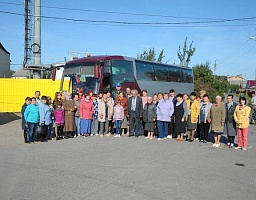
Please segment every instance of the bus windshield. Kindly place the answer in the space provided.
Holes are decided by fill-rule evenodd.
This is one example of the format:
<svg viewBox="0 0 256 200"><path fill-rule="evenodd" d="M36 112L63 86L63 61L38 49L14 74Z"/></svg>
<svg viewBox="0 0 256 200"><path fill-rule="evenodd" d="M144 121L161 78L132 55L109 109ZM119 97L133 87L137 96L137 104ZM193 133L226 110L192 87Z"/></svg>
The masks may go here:
<svg viewBox="0 0 256 200"><path fill-rule="evenodd" d="M98 63L76 63L71 65L71 64L66 66L65 69L65 76L70 78L72 86L72 92L74 93L78 91L80 89L82 89L84 93L88 93L89 90L91 90L94 94L97 90L97 81L94 77L94 66Z"/></svg>

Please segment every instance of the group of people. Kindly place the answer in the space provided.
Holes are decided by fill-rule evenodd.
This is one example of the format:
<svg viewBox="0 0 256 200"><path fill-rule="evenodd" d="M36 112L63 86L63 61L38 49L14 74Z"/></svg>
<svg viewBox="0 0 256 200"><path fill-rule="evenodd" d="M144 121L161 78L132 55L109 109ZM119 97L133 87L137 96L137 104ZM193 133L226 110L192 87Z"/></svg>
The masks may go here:
<svg viewBox="0 0 256 200"><path fill-rule="evenodd" d="M38 141L36 140L46 141L51 140L55 131L56 140L80 136L88 137L94 135L109 136L113 133L115 138L126 134L130 137L134 136L137 137L145 135L145 139L152 139L155 135L159 141L172 138L179 142L185 140L190 142L194 141L196 132L200 142L206 143L209 141L208 134L210 130L214 135L214 142L213 147L219 147L222 134L226 134L228 141L225 145L231 148L246 150L248 143L248 134L249 120L251 108L247 105L247 101L245 97L240 97L238 105L233 100L233 95L227 95L227 103L223 104L221 96L216 96L215 102L211 103L208 96L204 90L200 91L199 98L194 91L190 95L178 93L177 96L172 88L168 93L162 93L154 94L152 97L147 95L147 90L142 90L141 94L135 89L126 88L125 92L121 90L121 84L117 82L115 90L110 92L95 94L90 90L86 95L81 88L73 95L65 91L61 92L56 92L54 100L49 97L44 96L40 97L40 91L35 91L35 97L27 97L22 108L22 128L24 131L24 141L30 143ZM234 145L235 136L238 136L238 147Z"/></svg>

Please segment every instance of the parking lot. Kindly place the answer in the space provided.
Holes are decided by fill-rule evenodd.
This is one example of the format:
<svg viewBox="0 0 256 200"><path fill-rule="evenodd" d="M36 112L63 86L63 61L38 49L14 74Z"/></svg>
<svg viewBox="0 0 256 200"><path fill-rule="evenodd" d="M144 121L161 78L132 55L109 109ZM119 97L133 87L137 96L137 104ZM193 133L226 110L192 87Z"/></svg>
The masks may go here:
<svg viewBox="0 0 256 200"><path fill-rule="evenodd" d="M249 130L249 148L245 151L225 148L223 142L219 148L213 148L211 143L203 144L196 141L192 143L186 142L176 142L171 139L163 141L151 140L146 140L142 137L136 138L121 137L121 138L95 136L88 138L81 137L59 141L50 141L46 143L23 144L23 133L20 127L21 122L20 115L0 114L1 121L0 130L1 137L0 144L0 195L2 200L17 199L35 199L39 200L64 199L133 199L148 200L153 199L157 200L168 199L214 199L255 199L256 193L256 150L255 146L256 140L256 126L252 125Z"/></svg>

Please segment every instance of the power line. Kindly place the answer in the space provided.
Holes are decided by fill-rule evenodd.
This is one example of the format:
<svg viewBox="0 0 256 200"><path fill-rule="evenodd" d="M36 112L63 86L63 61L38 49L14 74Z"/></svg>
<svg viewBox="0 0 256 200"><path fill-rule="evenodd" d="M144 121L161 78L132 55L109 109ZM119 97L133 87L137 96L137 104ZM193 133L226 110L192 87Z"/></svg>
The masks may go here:
<svg viewBox="0 0 256 200"><path fill-rule="evenodd" d="M91 12L99 13L114 14L127 15L140 16L157 17L168 18L172 18L189 19L198 19L203 20L201 19L208 20L222 20L224 19L208 18L193 17L181 16L164 15L152 14L139 13L127 12L123 12L111 11L99 10L89 9L71 8L64 7L46 6L42 6L41 4L41 7L46 8L52 9L65 10L74 11ZM19 6L23 6L24 5L20 3L16 3L0 1L0 4L15 5Z"/></svg>
<svg viewBox="0 0 256 200"><path fill-rule="evenodd" d="M96 20L78 19L61 17L57 17L47 16L42 15L40 16L34 16L48 19L54 19L68 21L77 22L81 22L100 23L121 24L132 25L174 25L193 24L206 24L217 23L232 22L248 20L256 19L256 17L237 18L231 19L216 20L200 21L181 22L134 22L122 21L104 20ZM0 13L23 16L23 14L5 11L0 10Z"/></svg>

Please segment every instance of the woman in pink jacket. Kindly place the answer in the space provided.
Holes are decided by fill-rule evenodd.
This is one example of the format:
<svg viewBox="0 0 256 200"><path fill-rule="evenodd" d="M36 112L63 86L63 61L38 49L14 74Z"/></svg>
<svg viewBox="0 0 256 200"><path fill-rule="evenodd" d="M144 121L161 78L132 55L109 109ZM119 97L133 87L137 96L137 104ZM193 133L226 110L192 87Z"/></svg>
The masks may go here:
<svg viewBox="0 0 256 200"><path fill-rule="evenodd" d="M82 134L86 137L88 137L90 135L91 131L91 124L92 116L94 111L94 107L92 101L91 102L89 94L85 94L84 97L85 98L81 101L80 108L80 116L81 120L80 129Z"/></svg>
<svg viewBox="0 0 256 200"><path fill-rule="evenodd" d="M54 111L54 116L56 128L55 131L56 129L56 140L63 139L63 130L65 119L64 109L62 108L62 104L63 103L59 102L57 103L57 107Z"/></svg>
<svg viewBox="0 0 256 200"><path fill-rule="evenodd" d="M124 110L122 106L121 105L120 99L117 99L116 102L116 106L114 108L114 113L113 120L115 121L116 129L116 133L115 137L120 137L121 131L121 125L123 121L124 117Z"/></svg>

